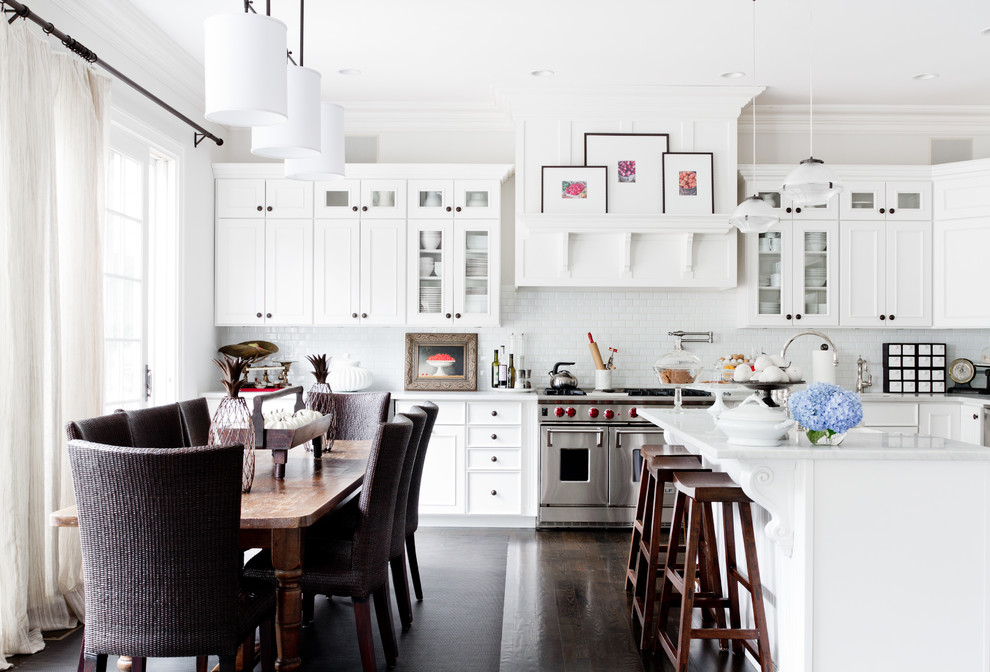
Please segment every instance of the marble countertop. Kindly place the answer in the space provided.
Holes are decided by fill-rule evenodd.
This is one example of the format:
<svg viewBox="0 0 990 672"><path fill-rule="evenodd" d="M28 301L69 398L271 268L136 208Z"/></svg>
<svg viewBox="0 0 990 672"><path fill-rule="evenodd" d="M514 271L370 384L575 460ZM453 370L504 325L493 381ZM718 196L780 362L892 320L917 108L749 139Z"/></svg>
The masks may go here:
<svg viewBox="0 0 990 672"><path fill-rule="evenodd" d="M851 430L839 446L813 446L803 433L792 432L779 446L757 447L736 445L729 442L727 436L715 427L715 419L706 411L690 410L679 413L667 410L641 409L639 415L671 433L673 441L692 447L703 455L717 461L726 459L857 460L990 460L990 448L943 438L912 434L879 432L874 430Z"/></svg>

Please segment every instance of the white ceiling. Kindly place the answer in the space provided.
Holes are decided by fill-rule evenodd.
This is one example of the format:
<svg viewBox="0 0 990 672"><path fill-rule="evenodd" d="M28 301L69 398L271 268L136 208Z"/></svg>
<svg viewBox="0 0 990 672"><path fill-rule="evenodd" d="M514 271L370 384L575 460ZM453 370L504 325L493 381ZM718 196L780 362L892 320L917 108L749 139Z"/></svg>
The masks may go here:
<svg viewBox="0 0 990 672"><path fill-rule="evenodd" d="M760 104L804 104L808 103L810 44L814 40L814 104L889 105L990 105L990 34L980 35L990 24L989 0L815 0L813 30L809 29L809 0L570 0L504 0L498 3L463 0L311 0L305 6L305 64L322 72L324 99L342 103L440 103L469 106L494 104L497 90L528 88L541 89L643 85L766 85ZM242 11L241 0L129 0L200 63L203 55L203 19L214 14ZM289 24L290 47L298 56L299 0L271 0L272 14ZM753 80L752 19L755 7L757 22L757 78ZM555 77L535 78L528 73L538 69L553 69ZM724 79L719 74L730 71L746 72L741 79ZM938 72L939 78L920 82L913 75ZM361 76L339 75L343 68L360 68ZM264 13L265 1L256 0L255 7Z"/></svg>

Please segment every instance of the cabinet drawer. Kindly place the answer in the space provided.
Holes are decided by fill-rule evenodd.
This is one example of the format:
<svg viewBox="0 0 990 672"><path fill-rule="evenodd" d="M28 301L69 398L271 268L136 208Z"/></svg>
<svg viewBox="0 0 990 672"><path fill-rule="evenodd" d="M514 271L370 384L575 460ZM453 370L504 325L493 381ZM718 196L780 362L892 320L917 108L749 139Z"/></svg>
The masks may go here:
<svg viewBox="0 0 990 672"><path fill-rule="evenodd" d="M482 449L472 449L468 451L468 460L467 469L472 470L517 470L521 468L521 451L517 449L493 448L488 450Z"/></svg>
<svg viewBox="0 0 990 672"><path fill-rule="evenodd" d="M870 402L863 404L863 426L918 426L918 405L914 403L902 402Z"/></svg>
<svg viewBox="0 0 990 672"><path fill-rule="evenodd" d="M465 416L465 402L445 401L433 401L439 408L435 424L442 425L463 425ZM419 403L415 400L404 399L395 401L395 413L405 412Z"/></svg>
<svg viewBox="0 0 990 672"><path fill-rule="evenodd" d="M521 424L522 411L520 402L508 402L488 401L484 402L468 402L468 424L484 424L488 425L497 424Z"/></svg>
<svg viewBox="0 0 990 672"><path fill-rule="evenodd" d="M515 426L468 426L468 447L521 447L521 428L516 424Z"/></svg>
<svg viewBox="0 0 990 672"><path fill-rule="evenodd" d="M519 472L507 472L495 473L473 472L468 474L468 514L521 514L521 477Z"/></svg>

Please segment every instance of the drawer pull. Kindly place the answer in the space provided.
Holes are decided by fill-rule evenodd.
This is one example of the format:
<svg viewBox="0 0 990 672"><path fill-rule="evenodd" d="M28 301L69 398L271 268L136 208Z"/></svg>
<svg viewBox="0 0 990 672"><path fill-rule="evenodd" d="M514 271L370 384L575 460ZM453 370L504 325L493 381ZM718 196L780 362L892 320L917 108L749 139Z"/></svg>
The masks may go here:
<svg viewBox="0 0 990 672"><path fill-rule="evenodd" d="M498 411L495 410L491 411L491 416L495 417L496 415L497 417L497 412Z"/></svg>
<svg viewBox="0 0 990 672"><path fill-rule="evenodd" d="M491 459L492 462L497 462L497 456L492 456ZM974 416L974 420L976 418L975 414Z"/></svg>
<svg viewBox="0 0 990 672"><path fill-rule="evenodd" d="M497 434L494 433L490 435L492 440L496 440L497 438Z"/></svg>
<svg viewBox="0 0 990 672"><path fill-rule="evenodd" d="M497 491L493 489L490 493L492 496L496 496L497 495Z"/></svg>

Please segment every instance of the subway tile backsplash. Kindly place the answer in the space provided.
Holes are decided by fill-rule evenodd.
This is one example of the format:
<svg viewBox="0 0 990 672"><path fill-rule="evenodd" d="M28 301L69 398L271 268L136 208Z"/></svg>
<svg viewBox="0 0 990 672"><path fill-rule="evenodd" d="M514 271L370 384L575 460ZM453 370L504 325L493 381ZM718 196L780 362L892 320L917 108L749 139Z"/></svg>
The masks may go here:
<svg viewBox="0 0 990 672"><path fill-rule="evenodd" d="M652 386L658 384L651 367L654 360L674 347L675 340L668 331L714 331L714 343L691 343L684 346L708 364L722 356L736 353L777 352L799 328L738 328L737 291L570 290L502 287L501 327L466 330L479 333L479 389L486 387L493 350L504 344L508 351L511 333L525 333L525 367L532 370L533 387L545 387L552 364L559 361L576 362L567 368L578 378L581 387L593 389L594 370L586 333L591 332L606 358L609 346L618 348L612 382L617 387ZM406 331L431 331L399 327L246 327L219 329L222 344L255 339L271 340L280 347L279 359L295 360L289 381L308 387L313 381L305 355L316 353L334 355L349 353L375 375L374 389L402 390ZM839 360L837 383L854 388L858 354L869 361L874 383L871 392L881 391L883 378L881 359L883 342L946 342L948 361L961 356L978 362L982 349L990 343L990 330L819 328L837 345ZM808 374L811 370L811 352L823 342L814 336L800 337L789 347L788 357ZM452 328L432 331L456 331Z"/></svg>

